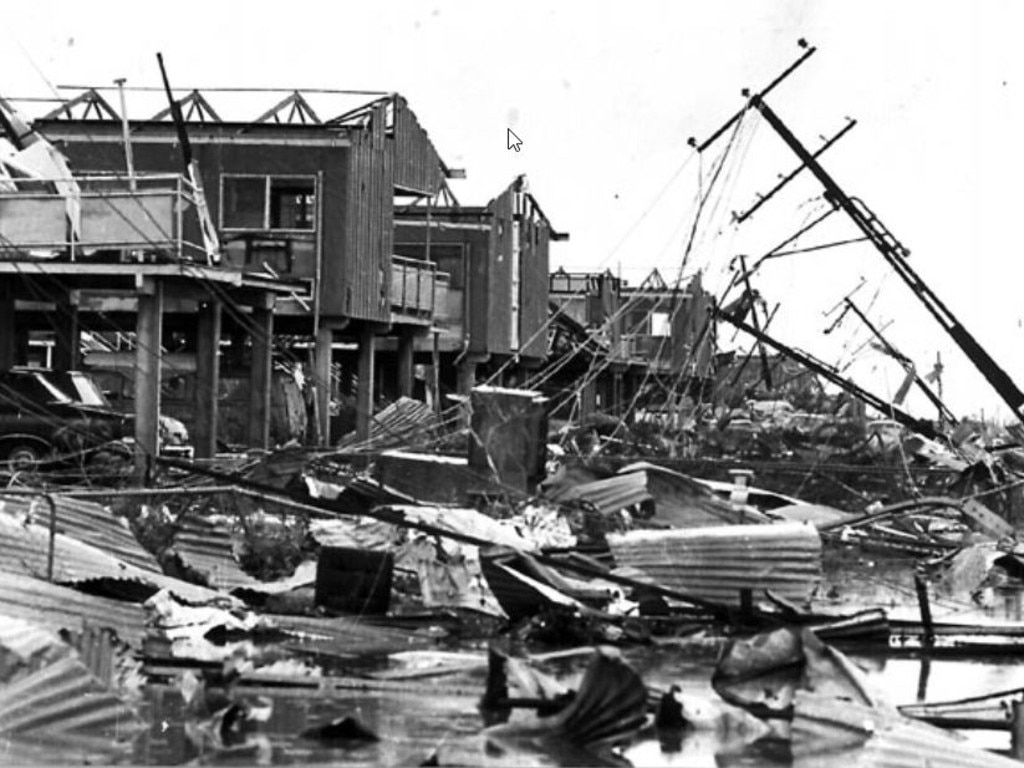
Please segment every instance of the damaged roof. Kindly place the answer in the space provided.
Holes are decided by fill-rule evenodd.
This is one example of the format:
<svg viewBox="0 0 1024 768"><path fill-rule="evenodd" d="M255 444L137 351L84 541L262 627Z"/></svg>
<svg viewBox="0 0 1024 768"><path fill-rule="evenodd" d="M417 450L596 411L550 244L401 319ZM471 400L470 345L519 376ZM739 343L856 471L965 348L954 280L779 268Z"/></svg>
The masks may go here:
<svg viewBox="0 0 1024 768"><path fill-rule="evenodd" d="M117 517L107 508L101 505L66 496L50 495L56 508L57 530L75 539L86 543L140 569L160 573L161 569L154 556L143 548L135 538L124 518ZM41 494L37 496L21 495L3 496L0 500L0 514L7 513L34 520L44 526L49 526L50 505Z"/></svg>

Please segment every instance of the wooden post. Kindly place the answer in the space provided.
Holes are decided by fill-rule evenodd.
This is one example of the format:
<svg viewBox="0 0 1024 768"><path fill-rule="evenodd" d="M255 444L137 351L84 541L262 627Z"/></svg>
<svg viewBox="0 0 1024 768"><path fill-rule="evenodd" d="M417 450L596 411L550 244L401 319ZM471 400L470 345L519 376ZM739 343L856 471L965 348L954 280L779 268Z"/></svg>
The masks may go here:
<svg viewBox="0 0 1024 768"><path fill-rule="evenodd" d="M251 338L252 346L252 356L250 374L249 442L251 446L265 449L269 447L270 437L273 330L273 297L267 294L262 305L253 307L252 318L254 327Z"/></svg>
<svg viewBox="0 0 1024 768"><path fill-rule="evenodd" d="M356 395L356 434L358 442L363 442L369 438L374 406L374 376L376 336L374 328L370 325L366 325L361 332L359 348L358 375L358 387Z"/></svg>
<svg viewBox="0 0 1024 768"><path fill-rule="evenodd" d="M135 478L140 485L145 485L148 481L150 462L158 453L159 441L163 291L163 283L151 278L145 278L138 294L138 307L136 325L135 378L134 384L135 404L135 439L136 443Z"/></svg>
<svg viewBox="0 0 1024 768"><path fill-rule="evenodd" d="M934 631L927 587L927 583L921 573L915 573L914 579L924 633L922 639L923 646L929 648L933 646L934 642Z"/></svg>
<svg viewBox="0 0 1024 768"><path fill-rule="evenodd" d="M412 397L414 381L414 333L412 329L402 329L399 334L398 345L397 375L398 381L398 395L405 397Z"/></svg>
<svg viewBox="0 0 1024 768"><path fill-rule="evenodd" d="M216 453L218 422L219 368L219 354L222 320L221 303L214 300L200 303L198 310L197 322L195 390L194 394L195 420L193 435L196 457L201 458L212 458Z"/></svg>

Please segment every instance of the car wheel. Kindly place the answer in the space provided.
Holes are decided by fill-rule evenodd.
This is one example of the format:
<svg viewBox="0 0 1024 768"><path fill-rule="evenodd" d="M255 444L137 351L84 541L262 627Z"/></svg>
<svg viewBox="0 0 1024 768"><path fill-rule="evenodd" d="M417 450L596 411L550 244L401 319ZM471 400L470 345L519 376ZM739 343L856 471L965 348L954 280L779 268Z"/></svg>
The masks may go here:
<svg viewBox="0 0 1024 768"><path fill-rule="evenodd" d="M5 462L9 470L13 472L30 471L34 470L39 466L44 454L40 447L36 445L25 443L19 443L6 450L5 457Z"/></svg>

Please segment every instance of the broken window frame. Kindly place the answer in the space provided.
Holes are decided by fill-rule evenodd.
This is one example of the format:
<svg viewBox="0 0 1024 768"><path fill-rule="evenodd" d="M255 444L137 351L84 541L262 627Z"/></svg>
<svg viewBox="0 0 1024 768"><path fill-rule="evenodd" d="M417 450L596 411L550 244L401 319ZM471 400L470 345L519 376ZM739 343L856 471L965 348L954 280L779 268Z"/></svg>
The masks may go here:
<svg viewBox="0 0 1024 768"><path fill-rule="evenodd" d="M221 231L230 232L312 233L317 231L317 197L319 193L317 176L310 174L223 173L220 178L220 189L219 222ZM226 212L226 202L228 198L228 183L235 179L263 179L262 216L260 226L228 224L227 220L231 217ZM274 196L275 184L289 184L303 182L311 188L304 218L308 220L308 226L297 227L291 226L274 226Z"/></svg>

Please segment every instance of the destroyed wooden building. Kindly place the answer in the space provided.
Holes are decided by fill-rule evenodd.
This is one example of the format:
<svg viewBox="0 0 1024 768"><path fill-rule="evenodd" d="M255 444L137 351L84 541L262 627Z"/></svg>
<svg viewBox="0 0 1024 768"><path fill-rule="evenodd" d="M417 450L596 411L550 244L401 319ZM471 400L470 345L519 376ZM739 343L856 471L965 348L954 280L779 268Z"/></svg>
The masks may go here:
<svg viewBox="0 0 1024 768"><path fill-rule="evenodd" d="M699 272L684 285L669 287L655 269L639 286L630 286L610 273L570 273L560 269L550 275L553 347L562 354L573 357L554 381L564 387L575 387L577 382L584 382L579 388L580 412L585 416L597 411L621 414L638 405L672 410L684 394L702 392L714 379L714 326L707 311L714 299L703 289Z"/></svg>
<svg viewBox="0 0 1024 768"><path fill-rule="evenodd" d="M466 396L478 379L495 377L496 383L512 385L521 381L526 372L541 367L547 355L549 243L568 239L567 233L557 232L527 187L525 177L519 177L485 206L410 206L397 213L395 221L395 252L402 258L431 263L449 276L449 303L437 317L437 347L446 386Z"/></svg>
<svg viewBox="0 0 1024 768"><path fill-rule="evenodd" d="M141 347L159 348L159 339L180 331L185 351L196 356L195 375L204 382L195 388L197 454L211 456L216 446L215 419L218 366L214 362L222 340L234 337L251 367L252 414L249 444L268 446L269 387L275 342L283 353L294 337L312 338L312 366L306 371L317 384L317 436L329 440L333 363L349 349L357 376L357 430L367 433L372 412L377 343L392 337L397 351L396 388L405 395L412 389L414 337L428 333L437 307L447 305L447 280L430 261L395 258L391 244L394 201L437 195L448 172L404 98L389 94L332 119L320 120L299 92L254 120L224 121L197 91L185 100L186 126L222 251L219 264L205 264L172 242L170 263L141 267L134 262L137 250L152 246L157 231L174 232L182 241L201 242L198 220L180 217L185 204L165 204L169 219L160 226L137 227L133 237L121 239L106 271L132 276L154 270L197 285L189 296L167 295L147 317L148 301L131 284L93 297L66 291L65 301L75 308L80 328L96 328L95 317L120 317L116 331L138 331ZM36 121L35 127L61 147L78 174L121 174L119 193L140 209L145 198L124 175L126 150L120 118L101 96L92 91ZM181 169L180 135L164 110L148 119L128 123L135 173L168 173ZM33 279L53 280L55 275L96 274L96 264L80 258L71 263L32 262ZM241 289L230 295L210 283L229 275ZM155 330L135 329L133 318L148 317ZM17 280L24 280L24 266L9 265ZM138 409L158 408L157 403L136 404ZM18 324L27 328L32 319L26 315ZM118 217L112 205L107 218Z"/></svg>

